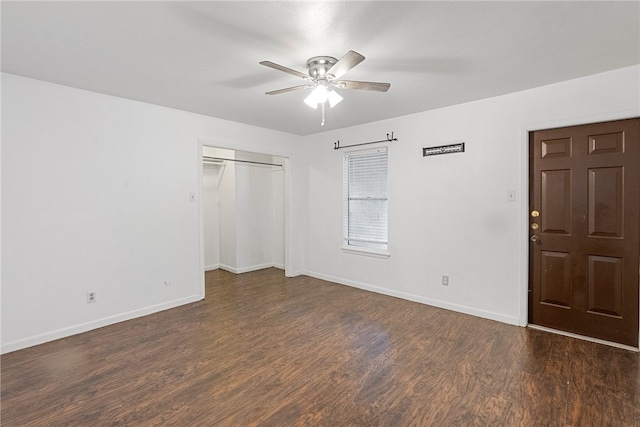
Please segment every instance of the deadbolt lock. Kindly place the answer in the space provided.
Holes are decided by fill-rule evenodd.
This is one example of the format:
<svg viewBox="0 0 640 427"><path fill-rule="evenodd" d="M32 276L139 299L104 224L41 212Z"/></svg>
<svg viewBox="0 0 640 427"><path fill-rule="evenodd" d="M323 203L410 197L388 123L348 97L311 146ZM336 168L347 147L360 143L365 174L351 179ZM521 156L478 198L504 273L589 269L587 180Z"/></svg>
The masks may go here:
<svg viewBox="0 0 640 427"><path fill-rule="evenodd" d="M538 212L540 211L534 210L532 211L531 212L531 216L535 218L535 217L539 217L540 213Z"/></svg>
<svg viewBox="0 0 640 427"><path fill-rule="evenodd" d="M539 224L535 223L532 223L531 225L531 229L534 230L538 230L539 228Z"/></svg>

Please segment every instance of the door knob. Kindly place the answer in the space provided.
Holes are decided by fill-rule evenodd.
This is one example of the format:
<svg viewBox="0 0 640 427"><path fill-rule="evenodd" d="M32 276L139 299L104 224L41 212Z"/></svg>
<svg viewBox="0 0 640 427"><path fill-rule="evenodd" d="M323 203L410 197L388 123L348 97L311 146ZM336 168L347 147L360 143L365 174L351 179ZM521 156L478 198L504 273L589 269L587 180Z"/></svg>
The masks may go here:
<svg viewBox="0 0 640 427"><path fill-rule="evenodd" d="M539 217L540 213L538 212L540 211L534 210L531 211L531 216L535 218L538 217Z"/></svg>
<svg viewBox="0 0 640 427"><path fill-rule="evenodd" d="M537 243L540 239L538 235L532 235L530 238L531 241L535 243Z"/></svg>
<svg viewBox="0 0 640 427"><path fill-rule="evenodd" d="M531 226L530 226L532 230L538 230L539 226L540 225L536 223L532 223Z"/></svg>

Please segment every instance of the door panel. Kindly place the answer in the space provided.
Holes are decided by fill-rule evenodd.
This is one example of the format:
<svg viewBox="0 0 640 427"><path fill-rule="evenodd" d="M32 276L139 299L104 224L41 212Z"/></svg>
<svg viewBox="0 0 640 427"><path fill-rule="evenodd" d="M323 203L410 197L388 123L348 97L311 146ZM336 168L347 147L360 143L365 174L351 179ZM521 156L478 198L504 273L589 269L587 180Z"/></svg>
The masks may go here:
<svg viewBox="0 0 640 427"><path fill-rule="evenodd" d="M545 215L541 217L541 225L542 231L546 233L563 234L570 234L571 226L571 171L567 169L562 170L556 170L542 171L541 175L542 183L542 193L541 208Z"/></svg>
<svg viewBox="0 0 640 427"><path fill-rule="evenodd" d="M623 313L622 306L623 285L622 282L622 259L614 257L594 256L588 256L588 280L587 284L588 302L587 310L593 313L614 316L621 318Z"/></svg>
<svg viewBox="0 0 640 427"><path fill-rule="evenodd" d="M532 132L530 136L531 161L530 176L530 208L540 214L530 218L532 240L530 250L530 323L638 347L639 302L640 212L640 118Z"/></svg>
<svg viewBox="0 0 640 427"><path fill-rule="evenodd" d="M561 307L570 308L571 296L571 256L569 253L545 251L541 253L541 303L555 305Z"/></svg>
<svg viewBox="0 0 640 427"><path fill-rule="evenodd" d="M622 204L624 192L623 189L623 181L624 171L622 167L611 167L609 168L597 168L589 169L588 174L589 182L588 187L588 202L589 236L612 237L622 238L623 228L623 208Z"/></svg>
<svg viewBox="0 0 640 427"><path fill-rule="evenodd" d="M545 159L568 157L572 156L571 155L571 138L563 138L559 139L553 139L541 141L542 158Z"/></svg>
<svg viewBox="0 0 640 427"><path fill-rule="evenodd" d="M589 137L589 154L592 155L602 154L621 153L625 150L623 148L624 134L622 131L613 133L598 135L593 135Z"/></svg>

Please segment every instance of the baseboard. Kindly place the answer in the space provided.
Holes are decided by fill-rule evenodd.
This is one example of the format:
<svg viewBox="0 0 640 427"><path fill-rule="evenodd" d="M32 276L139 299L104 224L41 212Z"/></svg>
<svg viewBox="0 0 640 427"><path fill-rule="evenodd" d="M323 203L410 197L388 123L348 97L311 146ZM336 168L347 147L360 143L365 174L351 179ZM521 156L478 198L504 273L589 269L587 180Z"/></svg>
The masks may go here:
<svg viewBox="0 0 640 427"><path fill-rule="evenodd" d="M197 294L187 297L140 309L103 318L89 322L26 338L3 344L0 350L0 354L8 353L59 339L86 332L96 329L162 311L183 305L202 300L202 295Z"/></svg>
<svg viewBox="0 0 640 427"><path fill-rule="evenodd" d="M302 275L307 275L305 271L295 270L297 271L288 271L290 272L286 273L286 277L292 278L295 277Z"/></svg>
<svg viewBox="0 0 640 427"><path fill-rule="evenodd" d="M403 299L457 312L491 320L497 321L511 325L520 326L518 317L506 315L463 305L457 304L398 291L335 277L315 272L307 271L303 274L316 278L364 290L386 295Z"/></svg>
<svg viewBox="0 0 640 427"><path fill-rule="evenodd" d="M238 268L233 267L222 264L219 265L219 268L226 271L236 274L240 274L269 268L275 267L274 263L264 263L266 264L261 264L244 267Z"/></svg>
<svg viewBox="0 0 640 427"><path fill-rule="evenodd" d="M552 328L531 324L527 325L528 328L556 334L591 342L618 348L635 352L640 352L640 348L633 347L627 345L600 339L586 336L564 331L558 330Z"/></svg>
<svg viewBox="0 0 640 427"><path fill-rule="evenodd" d="M204 271L210 271L215 270L220 268L220 264L211 264L213 265L208 265L204 267Z"/></svg>

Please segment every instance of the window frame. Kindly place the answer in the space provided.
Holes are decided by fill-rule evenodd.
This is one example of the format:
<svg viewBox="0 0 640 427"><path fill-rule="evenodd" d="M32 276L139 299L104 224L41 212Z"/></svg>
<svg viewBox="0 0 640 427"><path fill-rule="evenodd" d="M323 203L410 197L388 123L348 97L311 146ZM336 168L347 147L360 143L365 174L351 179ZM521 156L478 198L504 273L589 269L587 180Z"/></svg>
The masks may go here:
<svg viewBox="0 0 640 427"><path fill-rule="evenodd" d="M389 144L385 144L375 148L365 149L352 149L344 152L342 158L343 189L342 226L342 245L341 250L345 253L353 254L385 259L389 258L391 254L389 250L389 194L388 190L389 186ZM375 152L382 150L386 151L386 182L387 188L386 203L387 201L386 214L387 218L386 225L386 249L374 248L363 246L348 245L347 227L348 228L347 222L349 217L349 207L347 191L348 187L346 168L347 157L355 155L364 155Z"/></svg>

